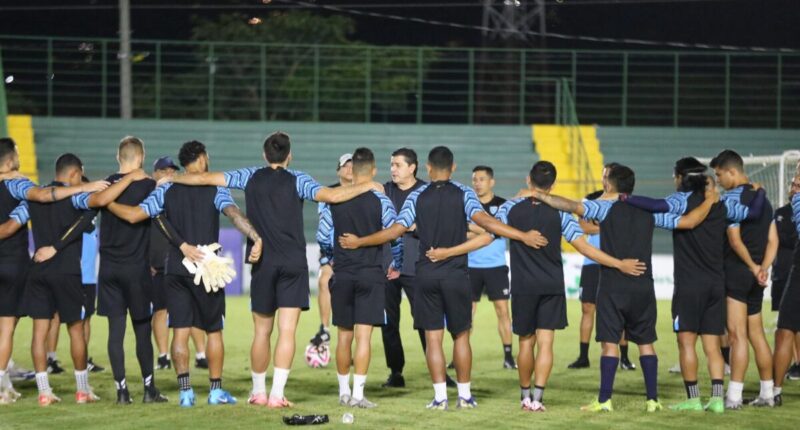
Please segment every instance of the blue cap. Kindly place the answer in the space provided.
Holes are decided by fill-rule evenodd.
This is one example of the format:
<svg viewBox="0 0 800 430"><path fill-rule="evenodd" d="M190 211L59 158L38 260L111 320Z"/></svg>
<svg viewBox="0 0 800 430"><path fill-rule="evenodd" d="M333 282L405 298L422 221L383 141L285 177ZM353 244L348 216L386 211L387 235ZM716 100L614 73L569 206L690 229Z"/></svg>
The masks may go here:
<svg viewBox="0 0 800 430"><path fill-rule="evenodd" d="M175 164L171 158L167 156L168 157L163 157L159 158L155 161L153 166L154 170L159 170L171 168L177 170L181 169Z"/></svg>

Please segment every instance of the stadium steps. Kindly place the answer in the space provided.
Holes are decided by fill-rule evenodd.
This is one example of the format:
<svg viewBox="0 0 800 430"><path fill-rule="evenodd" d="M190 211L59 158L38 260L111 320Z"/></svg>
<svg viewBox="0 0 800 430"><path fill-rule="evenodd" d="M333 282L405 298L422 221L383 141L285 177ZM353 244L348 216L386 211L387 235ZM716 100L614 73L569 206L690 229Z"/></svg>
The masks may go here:
<svg viewBox="0 0 800 430"><path fill-rule="evenodd" d="M9 115L7 118L7 123L9 135L16 142L20 158L20 172L36 182L38 182L38 174L35 142L31 116L25 115Z"/></svg>
<svg viewBox="0 0 800 430"><path fill-rule="evenodd" d="M540 124L534 124L532 128L532 134L535 147L540 159L552 162L557 167L558 177L553 193L575 199L583 198L578 182L579 177L578 170L583 166L573 166L569 136L570 128L564 126ZM592 175L599 184L603 163L603 155L600 150L600 145L594 126L580 126L579 130L590 165Z"/></svg>

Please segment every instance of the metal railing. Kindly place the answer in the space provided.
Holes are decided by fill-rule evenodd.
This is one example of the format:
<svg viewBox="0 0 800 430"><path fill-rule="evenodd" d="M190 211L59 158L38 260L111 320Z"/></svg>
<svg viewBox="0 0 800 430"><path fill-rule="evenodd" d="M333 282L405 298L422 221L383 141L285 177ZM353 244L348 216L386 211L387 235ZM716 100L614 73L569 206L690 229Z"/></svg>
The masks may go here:
<svg viewBox="0 0 800 430"><path fill-rule="evenodd" d="M287 45L248 43L132 40L134 117L146 118L174 118L222 120L272 120L496 124L559 123L561 79L568 79L576 113L585 124L622 125L800 128L800 54L762 52L562 50L404 47L385 47L365 45ZM6 78L9 110L14 113L115 117L119 115L118 41L114 39L0 36Z"/></svg>

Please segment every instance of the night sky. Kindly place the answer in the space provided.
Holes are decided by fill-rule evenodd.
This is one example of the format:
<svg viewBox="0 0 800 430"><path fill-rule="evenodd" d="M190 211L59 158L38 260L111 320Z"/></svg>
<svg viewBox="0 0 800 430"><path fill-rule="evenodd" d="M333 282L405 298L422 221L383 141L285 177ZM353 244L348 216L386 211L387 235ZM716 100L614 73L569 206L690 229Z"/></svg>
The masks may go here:
<svg viewBox="0 0 800 430"><path fill-rule="evenodd" d="M564 5L548 0L547 25L550 32L591 36L747 46L800 48L800 0L563 0ZM0 4L0 16L3 34L62 36L117 37L117 0L3 0ZM227 12L237 12L249 16L266 17L266 11L293 3L276 0L270 5L261 5L261 0L216 0L194 1L166 0L131 0L133 38L185 39L189 37L193 14L208 17ZM462 30L368 17L354 17L358 28L352 39L378 44L450 46L478 46L498 43L484 40L478 30ZM345 4L442 4L438 7L363 9L376 12L475 25L481 25L482 7L466 7L464 3L481 3L476 0L316 0L316 4L338 5ZM606 49L640 48L634 45L582 42L547 39L547 47L574 47ZM191 10L190 5L232 5L224 9ZM173 9L137 9L136 5L176 5ZM104 9L66 10L58 6L108 7ZM14 10L13 7L32 7L40 10ZM234 5L249 5L257 8L235 8ZM332 12L315 9L317 13L328 14Z"/></svg>

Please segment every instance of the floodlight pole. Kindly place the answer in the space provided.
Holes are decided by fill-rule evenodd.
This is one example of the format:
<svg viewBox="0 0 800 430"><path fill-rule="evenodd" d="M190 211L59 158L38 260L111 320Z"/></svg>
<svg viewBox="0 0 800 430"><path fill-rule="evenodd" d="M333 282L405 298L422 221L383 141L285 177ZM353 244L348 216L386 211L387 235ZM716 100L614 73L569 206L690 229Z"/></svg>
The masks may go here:
<svg viewBox="0 0 800 430"><path fill-rule="evenodd" d="M130 10L130 0L119 0L119 36L120 44L117 57L120 65L120 116L123 120L132 118L132 83L131 60L131 49Z"/></svg>

